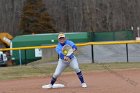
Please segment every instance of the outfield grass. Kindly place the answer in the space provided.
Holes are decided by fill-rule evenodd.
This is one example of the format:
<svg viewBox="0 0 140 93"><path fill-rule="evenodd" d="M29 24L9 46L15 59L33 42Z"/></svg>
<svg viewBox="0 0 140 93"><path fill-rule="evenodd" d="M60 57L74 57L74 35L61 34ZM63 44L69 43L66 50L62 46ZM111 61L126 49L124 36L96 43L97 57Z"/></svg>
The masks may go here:
<svg viewBox="0 0 140 93"><path fill-rule="evenodd" d="M56 65L54 64L50 64L40 65L35 64L35 65L20 66L8 67L0 67L0 80L5 80L18 79L30 77L37 77L44 76L48 76L52 75L53 71L54 72ZM81 67L82 71L93 71L106 70L106 66L107 67L110 69L127 69L136 68L140 68L140 61L139 63L133 62L131 63L114 63L98 64L80 64L80 69ZM73 70L69 68L64 71L66 72L70 72Z"/></svg>

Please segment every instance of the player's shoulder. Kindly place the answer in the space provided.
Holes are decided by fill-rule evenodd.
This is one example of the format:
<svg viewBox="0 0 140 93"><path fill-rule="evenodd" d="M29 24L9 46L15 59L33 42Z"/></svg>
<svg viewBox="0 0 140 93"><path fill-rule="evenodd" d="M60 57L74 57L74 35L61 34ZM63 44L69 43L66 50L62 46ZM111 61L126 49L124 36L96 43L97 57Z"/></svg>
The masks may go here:
<svg viewBox="0 0 140 93"><path fill-rule="evenodd" d="M61 43L58 43L57 45L58 47L62 46Z"/></svg>
<svg viewBox="0 0 140 93"><path fill-rule="evenodd" d="M58 48L62 45L58 42L56 46L56 48Z"/></svg>

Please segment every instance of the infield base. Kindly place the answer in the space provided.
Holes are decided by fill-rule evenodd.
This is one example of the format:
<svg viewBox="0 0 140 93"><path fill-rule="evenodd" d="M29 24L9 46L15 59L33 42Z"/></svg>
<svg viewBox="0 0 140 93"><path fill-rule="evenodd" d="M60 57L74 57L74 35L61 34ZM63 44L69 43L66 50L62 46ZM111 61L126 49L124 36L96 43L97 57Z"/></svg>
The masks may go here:
<svg viewBox="0 0 140 93"><path fill-rule="evenodd" d="M54 84L52 88L63 88L66 87L62 84ZM49 84L45 85L43 85L42 88L49 88Z"/></svg>

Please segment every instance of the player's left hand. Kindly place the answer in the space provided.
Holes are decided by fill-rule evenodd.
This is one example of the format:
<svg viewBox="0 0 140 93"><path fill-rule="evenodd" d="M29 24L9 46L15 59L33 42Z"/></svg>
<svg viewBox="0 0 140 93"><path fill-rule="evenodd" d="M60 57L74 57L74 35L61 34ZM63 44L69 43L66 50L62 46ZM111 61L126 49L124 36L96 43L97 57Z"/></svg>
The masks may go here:
<svg viewBox="0 0 140 93"><path fill-rule="evenodd" d="M73 52L77 51L74 47L73 49Z"/></svg>
<svg viewBox="0 0 140 93"><path fill-rule="evenodd" d="M71 62L71 59L69 57L65 56L64 57L64 61L69 62Z"/></svg>

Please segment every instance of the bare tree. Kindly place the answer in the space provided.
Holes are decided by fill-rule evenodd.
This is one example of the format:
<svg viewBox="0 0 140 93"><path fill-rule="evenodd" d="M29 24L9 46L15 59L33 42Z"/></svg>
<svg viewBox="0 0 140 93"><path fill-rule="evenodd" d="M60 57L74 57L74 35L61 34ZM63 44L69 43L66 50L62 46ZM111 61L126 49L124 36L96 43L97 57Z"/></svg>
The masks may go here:
<svg viewBox="0 0 140 93"><path fill-rule="evenodd" d="M136 27L139 26L140 22L140 10L139 12L140 6L140 0L43 0L48 13L52 19L54 19L53 23L55 28L57 32L75 32L80 31L78 32L85 31L95 31L93 32L102 31L110 31L127 30L131 28L131 26L134 26L134 30L136 31ZM15 35L22 34L19 30L19 23L21 12L21 10L26 0L0 0L0 13L1 11L0 18L0 27L1 31L5 31Z"/></svg>

